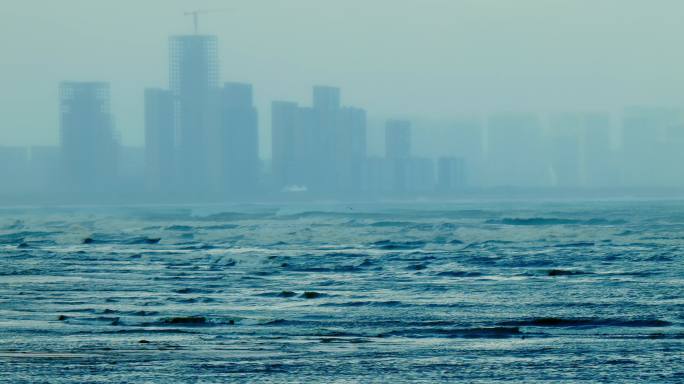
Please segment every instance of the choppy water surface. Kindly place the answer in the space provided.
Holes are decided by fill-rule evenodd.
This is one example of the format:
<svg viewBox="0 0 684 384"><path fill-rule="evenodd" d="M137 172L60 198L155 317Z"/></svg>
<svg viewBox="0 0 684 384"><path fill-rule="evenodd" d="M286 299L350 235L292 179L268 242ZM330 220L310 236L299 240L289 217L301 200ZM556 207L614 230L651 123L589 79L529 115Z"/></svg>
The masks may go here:
<svg viewBox="0 0 684 384"><path fill-rule="evenodd" d="M351 382L455 381L478 382L542 381L571 382L684 382L684 204L659 202L613 203L412 205L338 205L159 208L4 209L0 211L0 382Z"/></svg>

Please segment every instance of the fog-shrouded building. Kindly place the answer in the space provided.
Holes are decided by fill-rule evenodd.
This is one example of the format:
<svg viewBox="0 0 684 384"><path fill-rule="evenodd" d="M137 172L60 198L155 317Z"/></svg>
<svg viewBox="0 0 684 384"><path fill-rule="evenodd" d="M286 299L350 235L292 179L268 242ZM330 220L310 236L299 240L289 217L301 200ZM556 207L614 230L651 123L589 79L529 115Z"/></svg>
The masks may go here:
<svg viewBox="0 0 684 384"><path fill-rule="evenodd" d="M466 167L465 165L466 161L461 157L441 157L438 159L437 182L437 189L441 192L450 192L462 189L466 186Z"/></svg>
<svg viewBox="0 0 684 384"><path fill-rule="evenodd" d="M582 169L583 185L592 188L604 188L609 187L613 188L619 185L620 179L616 163L617 161L613 143L612 123L610 114L602 112L590 112L582 115L583 132L582 143Z"/></svg>
<svg viewBox="0 0 684 384"><path fill-rule="evenodd" d="M304 189L314 194L330 195L356 193L363 189L364 174L363 169L366 157L366 112L358 108L341 106L339 87L317 86L313 88L313 107L301 107L295 103L277 101L272 103L272 168L275 185L278 190Z"/></svg>
<svg viewBox="0 0 684 384"><path fill-rule="evenodd" d="M576 188L582 186L582 149L581 144L583 124L581 116L574 114L562 114L564 115L552 116L549 120L549 130L546 142L547 156L550 162L551 176L551 185L562 188Z"/></svg>
<svg viewBox="0 0 684 384"><path fill-rule="evenodd" d="M580 113L567 113L552 115L549 120L549 126L548 155L552 172L553 184L559 187L605 188L619 186L619 177L615 164L615 156L612 147L610 114L595 112L582 112Z"/></svg>
<svg viewBox="0 0 684 384"><path fill-rule="evenodd" d="M434 161L432 158L422 157L412 157L408 159L406 177L406 191L413 193L429 193L434 192L436 184Z"/></svg>
<svg viewBox="0 0 684 384"><path fill-rule="evenodd" d="M258 117L256 109L253 104L253 90L250 84L230 82L224 85L221 94L221 120L219 132L221 147L221 177L224 191L231 195L237 195L246 196L257 191L260 167L258 151Z"/></svg>
<svg viewBox="0 0 684 384"><path fill-rule="evenodd" d="M411 158L411 122L404 120L387 120L385 127L385 158L387 162L387 169L390 174L391 188L394 192L401 193L406 192L409 188L409 166Z"/></svg>
<svg viewBox="0 0 684 384"><path fill-rule="evenodd" d="M60 181L61 171L60 161L61 155L60 147L56 146L32 146L30 149L30 169L31 181L30 185L33 190L37 192L42 191L54 191Z"/></svg>
<svg viewBox="0 0 684 384"><path fill-rule="evenodd" d="M622 167L623 183L625 187L680 186L684 184L678 172L680 167L673 167L671 162L681 158L681 148L674 148L670 145L671 139L676 138L677 127L682 127L684 123L684 110L672 108L629 107L624 110L622 118L622 141L620 162Z"/></svg>
<svg viewBox="0 0 684 384"><path fill-rule="evenodd" d="M344 107L339 110L338 125L334 141L335 169L336 191L344 193L358 193L363 190L367 189L364 183L364 167L366 166L367 154L367 139L366 135L367 127L367 114L364 109L352 107Z"/></svg>
<svg viewBox="0 0 684 384"><path fill-rule="evenodd" d="M313 119L313 126L310 132L312 145L310 156L312 174L308 184L310 189L317 193L334 193L338 185L337 174L337 161L338 133L340 126L341 91L338 87L324 86L314 86L312 94L312 106L311 111Z"/></svg>
<svg viewBox="0 0 684 384"><path fill-rule="evenodd" d="M144 97L145 107L145 178L148 191L155 192L169 191L174 185L175 175L175 127L174 100L173 95L170 91L156 88L145 89Z"/></svg>
<svg viewBox="0 0 684 384"><path fill-rule="evenodd" d="M449 127L454 131L450 136L452 149L449 154L444 158L458 159L463 168L462 181L464 185L481 186L485 181L484 129L481 119L472 117L461 117L453 121Z"/></svg>
<svg viewBox="0 0 684 384"><path fill-rule="evenodd" d="M216 36L200 35L185 35L170 37L170 89L174 98L176 135L178 180L181 187L189 193L198 194L217 188L220 159L220 141L217 137L220 114L218 106L219 98L219 79L218 40Z"/></svg>
<svg viewBox="0 0 684 384"><path fill-rule="evenodd" d="M271 170L274 187L280 190L296 186L301 186L303 181L299 176L298 171L298 159L300 155L297 151L296 145L301 138L299 137L298 116L300 109L297 103L282 101L273 101L271 107L271 135L272 145Z"/></svg>
<svg viewBox="0 0 684 384"><path fill-rule="evenodd" d="M108 83L100 82L62 82L59 87L60 107L60 132L61 164L63 175L62 181L65 188L72 192L95 193L110 193L117 180L119 143L114 130L113 118L110 112L110 92Z"/></svg>
<svg viewBox="0 0 684 384"><path fill-rule="evenodd" d="M5 194L19 194L27 191L30 186L29 181L29 163L28 148L19 146L0 146L0 184L2 187L0 190L0 195Z"/></svg>
<svg viewBox="0 0 684 384"><path fill-rule="evenodd" d="M543 148L542 137L542 128L538 117L534 114L512 112L495 114L489 117L487 128L487 185L497 187L547 187L550 183L548 172L548 166Z"/></svg>

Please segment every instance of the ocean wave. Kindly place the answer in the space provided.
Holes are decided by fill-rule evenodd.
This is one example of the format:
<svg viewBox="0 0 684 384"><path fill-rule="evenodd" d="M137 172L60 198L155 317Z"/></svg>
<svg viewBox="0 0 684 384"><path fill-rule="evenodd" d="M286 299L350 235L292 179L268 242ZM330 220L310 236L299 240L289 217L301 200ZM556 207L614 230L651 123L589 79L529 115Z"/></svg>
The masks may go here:
<svg viewBox="0 0 684 384"><path fill-rule="evenodd" d="M622 220L611 220L599 218L583 219L579 219L544 217L531 217L527 218L512 218L492 219L484 221L487 224L495 224L517 226L543 226L566 225L619 225L626 224L626 221Z"/></svg>
<svg viewBox="0 0 684 384"><path fill-rule="evenodd" d="M502 322L498 325L509 326L516 326L520 327L524 326L539 327L638 327L667 327L673 325L670 322L657 319L614 319L608 318L604 319L600 318L565 318L545 317L543 318L537 318Z"/></svg>
<svg viewBox="0 0 684 384"><path fill-rule="evenodd" d="M110 244L133 245L149 245L158 244L161 240L161 238L154 238L142 236L136 236L130 237L107 235L95 234L90 236L83 239L81 244Z"/></svg>
<svg viewBox="0 0 684 384"><path fill-rule="evenodd" d="M370 245L376 248L386 250L406 250L419 249L425 246L426 242L418 240L410 241L399 241L385 240L381 240L373 243Z"/></svg>
<svg viewBox="0 0 684 384"><path fill-rule="evenodd" d="M380 334L378 337L389 337L393 336L408 337L436 337L459 338L474 338L495 339L526 336L518 327L478 327L476 328L457 328L453 329L445 328L419 328L395 330Z"/></svg>

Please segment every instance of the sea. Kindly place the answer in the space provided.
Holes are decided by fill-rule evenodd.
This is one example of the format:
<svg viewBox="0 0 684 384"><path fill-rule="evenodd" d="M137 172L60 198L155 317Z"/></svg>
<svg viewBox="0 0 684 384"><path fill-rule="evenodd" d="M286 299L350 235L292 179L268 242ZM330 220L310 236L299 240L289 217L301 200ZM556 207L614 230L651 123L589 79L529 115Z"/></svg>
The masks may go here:
<svg viewBox="0 0 684 384"><path fill-rule="evenodd" d="M684 383L684 200L623 200L593 201L504 201L345 203L151 206L89 206L5 207L0 209L0 383L23 383L469 383Z"/></svg>

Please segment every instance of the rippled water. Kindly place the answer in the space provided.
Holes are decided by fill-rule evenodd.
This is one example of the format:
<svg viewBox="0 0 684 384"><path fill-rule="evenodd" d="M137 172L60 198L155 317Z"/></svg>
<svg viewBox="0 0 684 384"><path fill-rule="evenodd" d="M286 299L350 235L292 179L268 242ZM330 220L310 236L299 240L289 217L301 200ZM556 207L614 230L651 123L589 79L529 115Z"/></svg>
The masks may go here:
<svg viewBox="0 0 684 384"><path fill-rule="evenodd" d="M0 382L333 382L521 382L683 382L684 374L684 204L676 202L607 202L599 203L492 203L396 205L336 205L268 206L0 209Z"/></svg>

